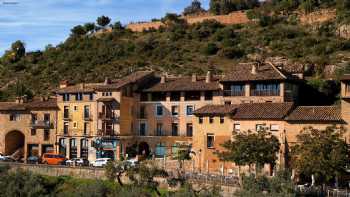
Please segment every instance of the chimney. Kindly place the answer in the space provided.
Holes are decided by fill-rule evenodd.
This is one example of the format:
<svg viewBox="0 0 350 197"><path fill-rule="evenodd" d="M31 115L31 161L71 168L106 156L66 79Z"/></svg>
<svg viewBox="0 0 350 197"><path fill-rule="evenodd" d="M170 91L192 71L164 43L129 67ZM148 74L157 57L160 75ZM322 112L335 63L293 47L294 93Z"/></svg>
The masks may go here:
<svg viewBox="0 0 350 197"><path fill-rule="evenodd" d="M28 101L28 96L26 95L25 94L22 98L22 102L25 103L29 102Z"/></svg>
<svg viewBox="0 0 350 197"><path fill-rule="evenodd" d="M208 71L206 77L206 83L210 83L212 80L212 75L211 71Z"/></svg>
<svg viewBox="0 0 350 197"><path fill-rule="evenodd" d="M59 87L62 88L66 88L69 84L70 83L66 80L62 80L64 81L61 81Z"/></svg>
<svg viewBox="0 0 350 197"><path fill-rule="evenodd" d="M166 75L162 75L161 78L161 82L159 83L165 83L166 81Z"/></svg>
<svg viewBox="0 0 350 197"><path fill-rule="evenodd" d="M107 85L111 83L110 79L107 77L106 76L104 83L104 85Z"/></svg>
<svg viewBox="0 0 350 197"><path fill-rule="evenodd" d="M197 75L196 74L192 74L192 82L196 82L197 80Z"/></svg>
<svg viewBox="0 0 350 197"><path fill-rule="evenodd" d="M16 97L16 103L18 104L22 103L22 98L20 97Z"/></svg>
<svg viewBox="0 0 350 197"><path fill-rule="evenodd" d="M257 65L255 64L252 65L252 69L251 73L254 75L258 74L257 73Z"/></svg>

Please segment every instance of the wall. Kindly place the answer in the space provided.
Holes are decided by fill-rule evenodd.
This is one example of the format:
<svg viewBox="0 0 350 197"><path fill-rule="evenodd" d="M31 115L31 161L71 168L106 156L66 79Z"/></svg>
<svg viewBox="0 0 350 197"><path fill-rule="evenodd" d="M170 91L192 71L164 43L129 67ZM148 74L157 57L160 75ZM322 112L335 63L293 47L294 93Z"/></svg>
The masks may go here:
<svg viewBox="0 0 350 197"><path fill-rule="evenodd" d="M205 20L215 20L221 23L226 25L235 24L241 24L250 22L250 21L247 17L245 12L240 11L234 12L233 12L227 15L212 15L208 14L200 16L187 16L183 18L187 21L187 23L191 24L203 22ZM127 28L133 31L137 32L141 32L145 30L148 30L152 28L155 29L159 29L159 27L163 25L163 23L159 21L154 22L135 23L127 24Z"/></svg>

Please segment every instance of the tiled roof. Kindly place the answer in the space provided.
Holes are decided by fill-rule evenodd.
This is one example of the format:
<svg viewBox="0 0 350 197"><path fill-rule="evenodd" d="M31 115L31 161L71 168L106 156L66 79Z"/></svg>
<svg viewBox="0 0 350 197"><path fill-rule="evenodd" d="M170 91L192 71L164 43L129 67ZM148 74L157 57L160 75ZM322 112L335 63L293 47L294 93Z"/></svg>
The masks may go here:
<svg viewBox="0 0 350 197"><path fill-rule="evenodd" d="M194 114L199 116L204 115L218 115L233 114L237 108L239 106L237 105L207 105L194 111Z"/></svg>
<svg viewBox="0 0 350 197"><path fill-rule="evenodd" d="M30 109L58 109L57 100L56 98L51 98L49 99L44 101L40 100L37 99L29 102L28 103L24 103L25 106Z"/></svg>
<svg viewBox="0 0 350 197"><path fill-rule="evenodd" d="M293 108L293 103L289 102L285 102L287 103L260 103L242 104L237 108L236 112L233 116L233 119L258 119L275 120L284 119Z"/></svg>
<svg viewBox="0 0 350 197"><path fill-rule="evenodd" d="M96 100L99 102L113 102L117 100L114 98L100 98Z"/></svg>
<svg viewBox="0 0 350 197"><path fill-rule="evenodd" d="M341 79L339 80L344 81L349 81L350 79L350 74L345 74L339 78Z"/></svg>
<svg viewBox="0 0 350 197"><path fill-rule="evenodd" d="M293 108L293 103L252 103L250 104L228 105L208 105L201 108L195 111L194 114L199 116L202 115L210 115L233 114L232 119L264 119L269 120L280 119L284 119Z"/></svg>
<svg viewBox="0 0 350 197"><path fill-rule="evenodd" d="M342 121L341 112L339 107L335 106L299 106L294 110L290 114L286 119L288 121L333 121L335 122Z"/></svg>
<svg viewBox="0 0 350 197"><path fill-rule="evenodd" d="M166 83L161 83L160 81L151 87L147 89L143 90L146 92L153 92L174 91L212 91L219 90L220 88L219 82L217 78L212 79L212 81L208 83L206 82L205 77L197 77L196 81L194 82L192 81L192 77L178 77L176 78L167 78L165 82Z"/></svg>
<svg viewBox="0 0 350 197"><path fill-rule="evenodd" d="M144 78L148 76L150 76L154 73L151 71L137 71L125 77L115 81L109 84L100 83L80 84L67 86L67 87L59 89L55 92L59 94L66 93L78 93L76 92L83 93L89 93L97 91L106 91L117 90L122 87L126 85L131 83L135 83Z"/></svg>
<svg viewBox="0 0 350 197"><path fill-rule="evenodd" d="M224 75L221 81L224 82L235 82L254 81L277 80L284 80L288 78L280 72L276 67L271 64L267 63L263 63L258 66L253 63L247 63L245 64L240 64L233 66L231 71L229 71L229 73ZM252 72L253 70L254 64L256 68L256 73Z"/></svg>
<svg viewBox="0 0 350 197"><path fill-rule="evenodd" d="M0 102L0 111L21 111L32 110L51 109L58 109L57 102L57 100L52 98L48 99L49 100L44 101L37 99L24 103L8 102Z"/></svg>
<svg viewBox="0 0 350 197"><path fill-rule="evenodd" d="M27 110L26 106L25 105L14 102L0 102L0 111L23 111Z"/></svg>

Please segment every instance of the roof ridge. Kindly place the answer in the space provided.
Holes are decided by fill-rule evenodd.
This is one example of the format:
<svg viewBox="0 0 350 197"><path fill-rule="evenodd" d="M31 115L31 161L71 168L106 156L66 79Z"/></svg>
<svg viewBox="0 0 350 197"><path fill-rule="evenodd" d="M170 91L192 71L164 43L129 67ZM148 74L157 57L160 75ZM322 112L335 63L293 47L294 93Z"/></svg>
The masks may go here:
<svg viewBox="0 0 350 197"><path fill-rule="evenodd" d="M272 62L268 61L266 63L270 65L273 69L279 73L283 78L287 79L287 77L275 66Z"/></svg>

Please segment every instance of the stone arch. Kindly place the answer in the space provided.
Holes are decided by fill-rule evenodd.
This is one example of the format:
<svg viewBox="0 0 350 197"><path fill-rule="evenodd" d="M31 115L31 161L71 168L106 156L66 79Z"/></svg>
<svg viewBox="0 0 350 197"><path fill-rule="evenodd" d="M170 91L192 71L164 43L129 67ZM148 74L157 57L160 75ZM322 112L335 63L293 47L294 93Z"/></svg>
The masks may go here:
<svg viewBox="0 0 350 197"><path fill-rule="evenodd" d="M13 131L8 132L5 137L5 155L11 155L17 151L17 150L21 150L23 152L25 141L25 137L23 133L17 130L13 130Z"/></svg>
<svg viewBox="0 0 350 197"><path fill-rule="evenodd" d="M138 146L138 154L141 155L145 156L149 156L150 152L150 150L149 146L147 142L140 142Z"/></svg>

